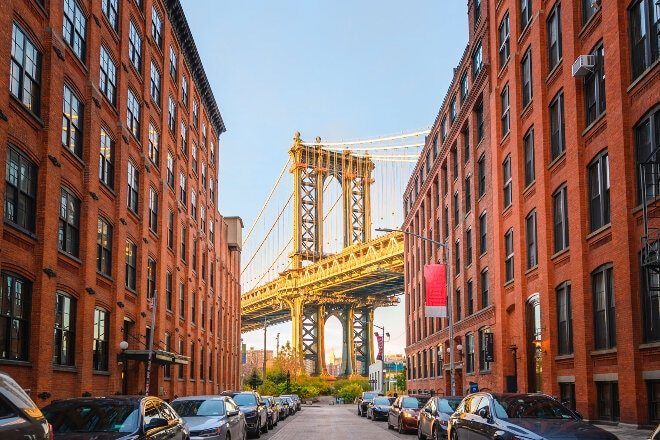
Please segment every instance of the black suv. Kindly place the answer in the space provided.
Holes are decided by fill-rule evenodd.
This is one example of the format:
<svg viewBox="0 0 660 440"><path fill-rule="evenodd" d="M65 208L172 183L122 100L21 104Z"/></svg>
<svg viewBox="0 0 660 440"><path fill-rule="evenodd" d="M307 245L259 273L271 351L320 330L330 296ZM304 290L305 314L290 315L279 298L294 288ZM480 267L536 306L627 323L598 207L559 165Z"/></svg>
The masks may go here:
<svg viewBox="0 0 660 440"><path fill-rule="evenodd" d="M268 423L267 405L259 393L255 391L244 391L242 392L223 392L222 394L231 396L244 414L247 422L248 432L258 438L260 437L261 433L265 433L269 430Z"/></svg>
<svg viewBox="0 0 660 440"><path fill-rule="evenodd" d="M358 416L363 416L363 417L367 415L368 404L372 401L374 397L381 395L377 392L373 392L364 391L361 396L357 398L357 407L358 405L357 412Z"/></svg>

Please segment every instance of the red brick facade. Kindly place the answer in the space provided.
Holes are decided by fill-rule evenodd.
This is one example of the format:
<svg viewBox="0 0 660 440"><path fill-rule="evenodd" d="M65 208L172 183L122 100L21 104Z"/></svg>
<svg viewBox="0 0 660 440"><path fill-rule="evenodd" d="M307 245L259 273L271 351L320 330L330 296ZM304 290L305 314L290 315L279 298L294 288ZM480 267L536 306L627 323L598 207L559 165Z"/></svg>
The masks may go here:
<svg viewBox="0 0 660 440"><path fill-rule="evenodd" d="M644 425L658 424L660 417L657 396L660 377L660 342L645 328L656 322L645 301L658 306L642 279L646 273L639 264L644 223L637 168L644 141L640 134L649 122L650 152L660 144L660 70L657 53L658 23L645 22L646 40L633 37L640 7L658 20L657 5L649 0L623 2L532 0L468 1L469 42L407 190L405 230L449 244L452 299L461 293L453 308L455 344L463 346L463 357L456 352L456 394L465 393L471 381L482 389L540 391L560 397L589 419ZM424 318L424 284L422 266L445 258L443 249L407 235L406 278L408 389L450 394L447 319ZM483 48L483 69L476 79L470 76L469 96L465 103L459 98L461 74L473 68L472 53L480 41ZM479 331L493 332L494 362L483 366ZM486 133L482 141L476 142L474 102L483 99ZM450 121L452 96L457 96L457 116L442 142L442 120ZM485 195L479 194L479 159L483 153L486 165ZM573 64L580 55L591 55L588 68L573 75ZM480 215L486 215L486 251L480 250ZM474 367L469 366L467 341L472 333L474 340ZM470 176L470 208L466 210L466 178ZM464 124L469 127L468 158L465 154ZM481 299L487 269L488 303ZM468 263L468 230L472 230L471 263ZM437 371L438 350L442 350L442 376ZM460 250L460 274L456 269L456 242ZM433 144L437 135L439 155L434 159ZM449 213L448 235L444 230L445 212ZM447 191L443 187L445 168L449 174ZM458 203L458 223L454 223L455 199ZM457 177L452 173L457 158ZM467 298L472 283L472 302ZM639 60L644 52L646 64Z"/></svg>
<svg viewBox="0 0 660 440"><path fill-rule="evenodd" d="M0 5L0 66L0 90L0 181L5 199L2 208L0 259L3 283L0 293L0 368L13 376L40 406L54 399L78 396L145 392L147 336L154 329L154 356L149 393L169 399L176 395L213 393L240 386L240 218L221 216L217 209L218 138L225 128L178 0L116 1L116 9L104 10L106 1L7 0ZM149 291L158 292L155 323L147 306ZM102 46L115 68L102 67ZM129 163L136 173L135 185L129 185ZM171 108L176 108L173 126L168 125ZM38 65L31 71L33 53L38 53ZM24 85L35 83L31 99ZM128 350L121 352L120 341L128 341ZM154 26L154 16L160 17L161 26ZM129 90L137 99L130 102ZM128 117L132 107L136 118ZM183 141L181 127L187 127ZM152 66L160 75L152 76Z"/></svg>

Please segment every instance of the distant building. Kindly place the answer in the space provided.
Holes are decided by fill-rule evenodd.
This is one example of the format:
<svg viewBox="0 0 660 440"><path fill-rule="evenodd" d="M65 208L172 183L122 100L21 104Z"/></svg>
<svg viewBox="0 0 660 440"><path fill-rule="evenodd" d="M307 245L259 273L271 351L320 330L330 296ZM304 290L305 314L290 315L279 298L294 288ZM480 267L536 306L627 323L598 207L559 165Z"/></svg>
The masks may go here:
<svg viewBox="0 0 660 440"><path fill-rule="evenodd" d="M0 91L0 190L4 196L0 226L0 363L42 406L50 400L78 396L146 393L172 399L174 395L211 394L240 386L240 292L241 218L221 216L217 209L219 135L226 130L179 0L102 1L56 0L4 0L0 17ZM148 340L154 334L151 371L147 379ZM156 298L155 320L152 316L152 298Z"/></svg>

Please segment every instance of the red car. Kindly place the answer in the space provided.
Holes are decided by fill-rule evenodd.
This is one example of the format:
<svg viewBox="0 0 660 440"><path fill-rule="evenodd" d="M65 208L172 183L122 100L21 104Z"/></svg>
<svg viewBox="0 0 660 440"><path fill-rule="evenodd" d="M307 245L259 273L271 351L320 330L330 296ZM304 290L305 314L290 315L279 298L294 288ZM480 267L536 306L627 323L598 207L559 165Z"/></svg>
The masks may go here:
<svg viewBox="0 0 660 440"><path fill-rule="evenodd" d="M429 395L403 395L397 397L388 412L388 429L397 429L399 433L404 433L410 431L417 431L418 423L418 416L422 407L426 404L430 397Z"/></svg>

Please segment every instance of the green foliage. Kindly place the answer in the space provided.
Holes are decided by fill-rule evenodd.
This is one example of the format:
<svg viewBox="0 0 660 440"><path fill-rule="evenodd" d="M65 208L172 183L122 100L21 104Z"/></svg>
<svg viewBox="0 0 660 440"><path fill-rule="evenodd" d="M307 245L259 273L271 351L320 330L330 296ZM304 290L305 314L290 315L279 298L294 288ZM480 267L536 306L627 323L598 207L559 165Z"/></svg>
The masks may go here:
<svg viewBox="0 0 660 440"><path fill-rule="evenodd" d="M371 386L367 379L353 379L349 380L345 379L342 379L335 381L334 385L335 393L339 390L349 385L356 384L361 388L360 394L362 391L367 391L371 390Z"/></svg>
<svg viewBox="0 0 660 440"><path fill-rule="evenodd" d="M404 394L407 386L406 381L406 370L404 366L404 369L397 374L396 381L397 387L399 394Z"/></svg>
<svg viewBox="0 0 660 440"><path fill-rule="evenodd" d="M345 385L337 391L337 397L343 398L344 402L350 403L354 401L356 397L360 395L364 391L362 387L355 381L347 381L350 382L354 382Z"/></svg>
<svg viewBox="0 0 660 440"><path fill-rule="evenodd" d="M253 390L257 388L258 386L263 384L263 380L256 369L254 369L251 374L250 378L247 382L247 383Z"/></svg>

